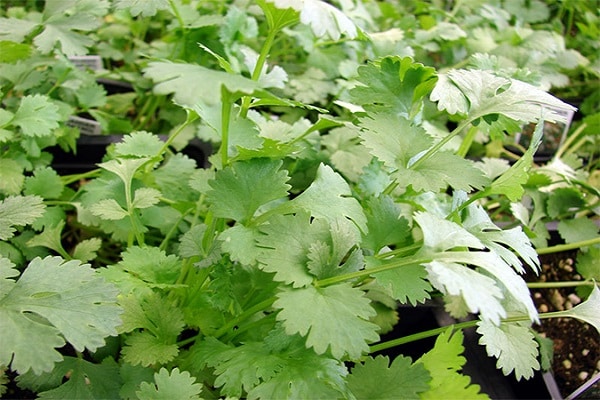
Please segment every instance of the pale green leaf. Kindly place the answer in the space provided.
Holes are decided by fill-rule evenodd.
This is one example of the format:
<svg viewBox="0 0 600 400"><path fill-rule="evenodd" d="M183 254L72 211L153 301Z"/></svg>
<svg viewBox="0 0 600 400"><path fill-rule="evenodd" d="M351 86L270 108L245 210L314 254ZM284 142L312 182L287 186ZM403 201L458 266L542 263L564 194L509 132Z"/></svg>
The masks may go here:
<svg viewBox="0 0 600 400"><path fill-rule="evenodd" d="M134 199L132 203L132 207L142 209L150 207L156 204L160 201L161 193L157 189L151 188L140 188L135 190L134 195Z"/></svg>
<svg viewBox="0 0 600 400"><path fill-rule="evenodd" d="M388 356L378 356L374 358L369 357L362 363L357 364L352 370L347 379L349 388L358 400L385 399L390 400L419 398L419 393L426 391L429 387L430 376L422 364L417 364L411 365L411 360L409 357L399 356L394 359L390 365Z"/></svg>
<svg viewBox="0 0 600 400"><path fill-rule="evenodd" d="M499 228L491 220L488 214L481 206L471 205L466 209L466 217L463 222L463 227L478 238L486 247L495 252L508 264L512 266L519 273L526 273L522 266L521 259L525 261L534 271L538 271L540 266L538 256L529 239L520 227L503 230Z"/></svg>
<svg viewBox="0 0 600 400"><path fill-rule="evenodd" d="M25 178L23 172L23 168L16 160L5 158L0 158L0 191L10 195L16 195L21 193L22 188Z"/></svg>
<svg viewBox="0 0 600 400"><path fill-rule="evenodd" d="M569 310L560 312L566 316L567 316L581 320L591 325L600 333L600 313L597 311L600 310L600 290L597 285L595 285L589 297L583 302Z"/></svg>
<svg viewBox="0 0 600 400"><path fill-rule="evenodd" d="M115 145L115 153L119 156L144 157L153 157L158 154L163 146L163 143L157 135L144 131L137 131L123 137L122 141Z"/></svg>
<svg viewBox="0 0 600 400"><path fill-rule="evenodd" d="M588 248L587 250L583 252L578 254L576 261L576 270L584 279L593 280L600 283L600 246L596 245Z"/></svg>
<svg viewBox="0 0 600 400"><path fill-rule="evenodd" d="M27 245L31 247L40 246L46 247L53 250L59 254L64 254L64 250L62 244L62 231L65 224L65 220L61 220L55 225L45 227L44 231L27 241Z"/></svg>
<svg viewBox="0 0 600 400"><path fill-rule="evenodd" d="M443 251L458 247L468 247L478 249L483 249L484 245L477 237L459 225L455 223L439 217L429 212L417 212L414 216L415 221L419 224L423 232L425 246L436 251Z"/></svg>
<svg viewBox="0 0 600 400"><path fill-rule="evenodd" d="M385 271L373 274L378 283L384 287L389 289L391 296L402 304L410 303L414 305L425 302L426 299L430 298L429 292L433 289L428 281L428 274L425 268L421 265L407 265L400 268L395 268ZM371 268L384 264L378 260L372 261L368 264L367 268Z"/></svg>
<svg viewBox="0 0 600 400"><path fill-rule="evenodd" d="M133 179L133 177L136 171L149 160L148 158L126 159L118 158L120 159L114 159L98 164L98 166L115 174L121 178L125 185L130 185Z"/></svg>
<svg viewBox="0 0 600 400"><path fill-rule="evenodd" d="M329 350L334 357L338 359L346 355L351 359L358 359L363 353L368 352L368 343L378 340L378 326L367 320L376 314L362 291L344 283L323 288L316 288L312 286L298 289L286 289L281 292L273 306L281 311L277 314L277 319L283 322L286 333L290 335L297 333L306 337L306 347L314 349L317 354L322 354ZM344 327L342 332L339 327Z"/></svg>
<svg viewBox="0 0 600 400"><path fill-rule="evenodd" d="M225 86L232 93L240 92L246 94L251 94L260 88L258 83L242 76L221 71L212 70L199 65L176 63L163 61L150 62L144 72L144 76L151 79L155 82L154 93L164 95L174 93L174 102L192 107L198 103L209 105L219 104L221 100L221 86Z"/></svg>
<svg viewBox="0 0 600 400"><path fill-rule="evenodd" d="M330 4L320 0L267 0L279 8L283 9L288 8L292 8L300 13L300 19L301 23L308 25L316 36L320 38L326 36L337 42L343 34L352 39L357 38L360 32L358 27L342 12Z"/></svg>
<svg viewBox="0 0 600 400"><path fill-rule="evenodd" d="M257 246L257 239L259 234L257 229L245 227L244 225L238 224L224 231L220 236L223 250L229 253L230 258L233 260L249 266L254 265L263 253L262 249Z"/></svg>
<svg viewBox="0 0 600 400"><path fill-rule="evenodd" d="M40 137L50 135L54 129L58 128L61 117L58 106L52 103L46 95L35 94L23 97L12 122L13 125L20 127L24 135L31 137Z"/></svg>
<svg viewBox="0 0 600 400"><path fill-rule="evenodd" d="M134 18L139 15L143 17L151 17L155 15L158 11L163 10L169 9L170 5L168 0L116 0L114 5L117 10L128 10Z"/></svg>
<svg viewBox="0 0 600 400"><path fill-rule="evenodd" d="M24 226L32 223L43 215L45 208L42 197L37 196L10 196L0 201L0 240L6 240L12 237L14 234L16 226Z"/></svg>
<svg viewBox="0 0 600 400"><path fill-rule="evenodd" d="M83 265L78 261L65 262L61 257L48 257L44 259L36 258L28 265L19 279L0 301L0 315L3 322L0 326L0 363L10 366L21 374L31 369L36 373L51 370L55 362L62 360L62 356L54 349L61 347L67 341L78 351L82 352L86 349L93 351L104 345L104 337L117 335L116 327L121 323L120 316L121 310L116 303L117 289L111 284L107 283L88 265Z"/></svg>
<svg viewBox="0 0 600 400"><path fill-rule="evenodd" d="M83 240L78 243L73 251L72 257L79 260L83 262L87 262L95 259L97 255L97 251L101 249L102 243L102 239L96 237L92 238Z"/></svg>
<svg viewBox="0 0 600 400"><path fill-rule="evenodd" d="M433 256L436 260L442 263L462 263L468 265L474 265L481 268L496 278L501 285L508 291L515 301L513 306L529 316L532 321L538 321L538 314L525 281L507 264L496 254L492 252L476 251L453 251L451 252L437 253ZM499 320L494 317L489 318L498 324ZM470 289L474 293L480 292L475 289ZM486 315L484 318L488 319Z"/></svg>
<svg viewBox="0 0 600 400"><path fill-rule="evenodd" d="M94 204L90 207L90 211L95 215L103 219L110 220L120 220L128 216L130 214L118 204L116 200L112 199L104 199Z"/></svg>
<svg viewBox="0 0 600 400"><path fill-rule="evenodd" d="M561 220L558 224L557 228L561 237L565 240L566 243L574 243L588 240L600 237L599 227L592 219L581 217L583 218L578 218L565 220Z"/></svg>
<svg viewBox="0 0 600 400"><path fill-rule="evenodd" d="M64 189L64 185L60 177L56 171L49 167L45 167L41 168L38 168L33 171L33 176L28 177L25 179L24 194L29 195L36 195L41 196L47 199L55 199L60 197Z"/></svg>
<svg viewBox="0 0 600 400"><path fill-rule="evenodd" d="M445 110L451 114L459 113L467 115L472 120L492 114L501 114L514 120L525 122L534 122L539 121L543 114L544 119L555 122L566 122L564 115L555 111L557 109L575 111L575 108L561 101L544 91L524 82L497 76L488 71L476 70L453 70L445 74L438 74L439 79L430 97L432 101L438 102L438 110Z"/></svg>
<svg viewBox="0 0 600 400"><path fill-rule="evenodd" d="M154 383L143 382L140 386L140 390L136 392L139 400L160 400L167 399L190 400L195 400L200 399L200 394L202 390L202 384L196 382L196 378L192 377L188 371L180 371L179 368L175 368L169 373L164 367L158 372L154 374Z"/></svg>
<svg viewBox="0 0 600 400"><path fill-rule="evenodd" d="M0 18L0 39L3 40L20 43L24 41L25 37L39 24L35 22L22 19L12 18Z"/></svg>
<svg viewBox="0 0 600 400"><path fill-rule="evenodd" d="M481 274L468 267L452 262L433 261L426 264L425 263L431 284L445 295L456 296L461 296L470 313L481 313L481 318L492 321L499 325L501 318L506 317L506 312L503 307L501 301L503 297L502 291L490 277Z"/></svg>
<svg viewBox="0 0 600 400"><path fill-rule="evenodd" d="M483 320L478 323L477 332L482 335L479 343L486 346L487 354L497 358L497 366L505 375L509 375L513 371L518 381L522 378L528 379L534 376L534 371L541 369L537 357L538 359L538 343L535 339L530 327L515 323L503 323L496 325L488 321Z"/></svg>

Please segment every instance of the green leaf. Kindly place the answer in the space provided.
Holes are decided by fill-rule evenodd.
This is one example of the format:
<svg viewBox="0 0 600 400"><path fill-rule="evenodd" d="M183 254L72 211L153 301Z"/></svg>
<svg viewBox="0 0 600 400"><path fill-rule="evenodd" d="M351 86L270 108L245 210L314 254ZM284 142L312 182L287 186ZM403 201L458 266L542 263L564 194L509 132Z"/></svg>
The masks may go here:
<svg viewBox="0 0 600 400"><path fill-rule="evenodd" d="M37 196L10 196L0 201L0 240L7 240L14 236L15 226L24 226L33 222L44 214L45 206L41 197Z"/></svg>
<svg viewBox="0 0 600 400"><path fill-rule="evenodd" d="M45 167L41 168L38 168L33 171L33 176L25 178L25 182L24 193L27 195L36 195L41 196L47 199L55 199L60 197L64 189L64 185L60 177L56 171L49 167Z"/></svg>
<svg viewBox="0 0 600 400"><path fill-rule="evenodd" d="M18 381L19 386L32 390L38 393L40 399L82 399L105 398L118 398L122 382L119 372L119 367L112 358L107 358L101 363L95 364L80 358L65 357L63 361L56 364L50 373L45 373L38 376L31 371L19 376Z"/></svg>
<svg viewBox="0 0 600 400"><path fill-rule="evenodd" d="M52 103L48 97L44 95L37 94L35 95L28 95L22 98L19 107L16 112L12 124L21 128L24 135L31 137L40 137L50 135L54 129L58 128L58 123L62 118L59 112L58 106Z"/></svg>
<svg viewBox="0 0 600 400"><path fill-rule="evenodd" d="M358 359L363 353L368 352L368 343L378 340L378 326L367 320L376 313L362 291L344 283L323 288L316 288L312 286L298 289L286 289L281 292L273 306L277 309L281 309L277 316L278 320L282 321L287 334L291 335L297 333L306 337L306 346L314 349L317 354L323 354L329 349L334 358L340 359L346 355L351 359ZM340 328L343 327L345 334L340 336Z"/></svg>
<svg viewBox="0 0 600 400"><path fill-rule="evenodd" d="M367 232L366 218L360 204L352 195L351 189L346 181L330 167L324 164L320 164L315 179L306 190L290 202L283 205L284 210L293 212L302 211L310 212L312 216L323 218L332 223L336 221L347 219L351 221L363 232Z"/></svg>
<svg viewBox="0 0 600 400"><path fill-rule="evenodd" d="M164 95L175 93L173 98L176 103L192 107L198 103L209 105L219 104L221 100L221 87L225 86L229 92L236 93L251 94L260 88L258 83L242 76L221 71L215 71L199 65L176 63L163 61L150 62L144 72L144 76L155 81L154 93Z"/></svg>
<svg viewBox="0 0 600 400"><path fill-rule="evenodd" d="M582 253L578 254L576 261L576 269L579 274L585 279L590 280L594 280L600 283L600 246L592 246Z"/></svg>
<svg viewBox="0 0 600 400"><path fill-rule="evenodd" d="M396 357L390 365L388 356L378 356L374 358L369 357L362 363L357 364L352 370L348 378L348 385L353 394L358 400L383 399L395 400L399 399L420 398L419 394L429 389L429 384L430 376L425 368L422 364L417 364L411 365L411 359L408 357L400 356Z"/></svg>
<svg viewBox="0 0 600 400"><path fill-rule="evenodd" d="M125 345L122 349L123 359L133 365L150 366L156 364L164 364L170 362L178 355L179 351L177 340L185 325L182 311L164 297L157 294L153 294L139 298L132 296L123 297L120 302L124 309L123 322L120 328L120 332L132 332L126 336Z"/></svg>
<svg viewBox="0 0 600 400"><path fill-rule="evenodd" d="M376 255L380 250L386 246L398 245L403 244L411 238L411 230L409 227L407 219L402 216L400 208L390 196L384 195L370 198L367 203L367 208L365 212L367 219L368 232L363 238L362 247L373 250Z"/></svg>
<svg viewBox="0 0 600 400"><path fill-rule="evenodd" d="M29 57L33 48L30 45L21 43L16 43L12 41L2 40L0 43L0 63L14 63L17 61L25 59ZM2 21L0 21L0 37L2 34L1 29Z"/></svg>
<svg viewBox="0 0 600 400"><path fill-rule="evenodd" d="M116 200L112 199L104 199L95 204L90 207L90 211L95 215L103 219L108 220L121 220L129 215L128 211L124 209L118 204Z"/></svg>
<svg viewBox="0 0 600 400"><path fill-rule="evenodd" d="M300 287L309 285L316 278L309 273L307 268L309 247L316 241L327 241L329 234L328 225L324 219L317 219L311 220L311 216L303 211L293 215L277 215L271 218L268 224L262 225L258 228L263 235L257 237L257 245L264 249L257 258L260 268L265 271L275 273L273 280L290 284L294 287Z"/></svg>
<svg viewBox="0 0 600 400"><path fill-rule="evenodd" d="M143 17L151 17L157 14L158 11L162 10L166 10L170 8L169 0L115 0L114 7L118 10L128 10L133 17L137 17L139 14Z"/></svg>
<svg viewBox="0 0 600 400"><path fill-rule="evenodd" d="M464 351L463 343L463 333L459 331L453 333L451 329L448 329L437 337L434 348L422 356L415 364L422 363L431 376L430 389L420 394L420 398L424 400L434 400L442 398L471 399L486 399L489 397L484 394L479 393L480 389L479 385L472 384L470 377L459 373L466 362L466 358L461 355Z"/></svg>
<svg viewBox="0 0 600 400"><path fill-rule="evenodd" d="M599 227L592 219L581 217L583 218L578 218L566 220L561 220L558 224L557 228L559 233L566 243L573 243L598 238L599 234Z"/></svg>
<svg viewBox="0 0 600 400"><path fill-rule="evenodd" d="M585 201L580 191L573 187L560 187L550 191L547 203L547 208L548 216L553 219L559 218L561 215L569 213L574 209L579 209L585 205Z"/></svg>
<svg viewBox="0 0 600 400"><path fill-rule="evenodd" d="M123 295L128 295L133 291L140 294L149 292L148 288L172 287L175 283L179 275L181 266L179 258L174 255L168 255L163 251L156 247L143 247L129 246L126 251L121 254L122 260L117 264L102 270L101 274L119 286Z"/></svg>
<svg viewBox="0 0 600 400"><path fill-rule="evenodd" d="M140 390L136 392L138 399L143 400L177 399L186 400L193 400L200 399L200 394L202 390L202 384L196 382L196 378L192 377L190 373L186 371L181 372L178 368L174 368L170 373L163 367L160 371L154 374L154 383L143 382L140 386Z"/></svg>
<svg viewBox="0 0 600 400"><path fill-rule="evenodd" d="M400 268L396 268L373 274L378 283L389 290L391 296L402 304L410 303L414 305L425 302L425 300L430 298L430 293L432 288L428 281L428 274L425 268L420 265L407 265ZM385 263L379 260L372 259L367 268L373 268Z"/></svg>
<svg viewBox="0 0 600 400"><path fill-rule="evenodd" d="M291 186L286 183L289 178L286 170L281 170L282 160L258 159L243 161L238 161L222 170L217 171L214 179L208 183L213 188L207 194L207 200L210 204L215 216L229 218L245 223L249 222L256 212L258 208L274 200L286 197Z"/></svg>
<svg viewBox="0 0 600 400"><path fill-rule="evenodd" d="M243 225L239 224L224 231L219 237L222 242L222 249L229 253L231 259L245 265L253 266L263 253L263 249L257 246L257 241L260 234L256 228L249 228Z"/></svg>
<svg viewBox="0 0 600 400"><path fill-rule="evenodd" d="M358 80L361 84L350 91L353 101L371 112L389 112L412 120L423 107L423 98L430 93L436 82L435 68L427 67L420 63L416 63L409 57L389 56L358 68Z"/></svg>
<svg viewBox="0 0 600 400"><path fill-rule="evenodd" d="M148 157L150 158L156 156L163 147L163 143L157 135L144 131L137 131L123 137L122 141L115 145L115 152L118 156L141 157Z"/></svg>
<svg viewBox="0 0 600 400"><path fill-rule="evenodd" d="M498 194L504 194L510 201L515 202L521 199L525 191L523 187L527 182L529 177L529 171L533 163L533 157L541 142L544 123L538 123L533 134L529 147L520 159L516 162L505 172L499 177L493 181L490 187L486 188L485 195Z"/></svg>
<svg viewBox="0 0 600 400"><path fill-rule="evenodd" d="M283 357L278 354L273 354L265 343L244 343L236 347L229 347L208 336L200 345L202 356L196 356L204 361L209 366L215 368L215 386L221 387L221 393L228 396L239 397L249 392L261 383L273 378L282 368ZM247 368L250 364L253 368Z"/></svg>
<svg viewBox="0 0 600 400"><path fill-rule="evenodd" d="M326 36L335 41L339 40L342 35L346 35L350 39L354 39L358 37L360 30L343 12L331 5L321 0L306 0L299 2L292 0L267 0L275 5L275 7L283 9L292 8L300 13L300 21L310 27L315 36L320 38Z"/></svg>
<svg viewBox="0 0 600 400"><path fill-rule="evenodd" d="M438 191L445 188L449 185L456 189L468 191L474 188L483 188L489 181L477 167L472 162L447 151L439 151L416 166L412 164L433 145L433 140L422 127L414 125L407 119L399 115L375 113L368 118L360 119L360 125L363 129L361 135L365 146L391 170L395 172L392 175L402 187L412 186L416 191Z"/></svg>
<svg viewBox="0 0 600 400"><path fill-rule="evenodd" d="M194 191L190 190L192 178L197 175L197 172L207 170L196 170L196 162L181 153L178 153L173 156L168 158L166 162L153 172L153 175L158 189L160 190L164 197L178 201L197 201L197 195Z"/></svg>
<svg viewBox="0 0 600 400"><path fill-rule="evenodd" d="M0 191L10 195L16 195L21 193L22 188L25 178L23 172L23 168L16 160L5 158L0 158Z"/></svg>
<svg viewBox="0 0 600 400"><path fill-rule="evenodd" d="M534 376L534 370L539 370L540 366L538 360L538 344L530 328L518 323L509 323L503 322L499 326L484 320L478 323L477 332L482 335L479 343L486 346L487 355L497 357L497 366L506 376L514 371L517 380L523 378L528 379Z"/></svg>
<svg viewBox="0 0 600 400"><path fill-rule="evenodd" d="M119 316L121 310L116 303L117 289L111 284L107 283L88 265L81 265L79 261L65 262L61 257L48 257L44 259L36 258L28 265L19 279L0 300L0 314L3 322L0 326L0 341L4 344L0 348L0 363L11 366L21 374L31 369L37 374L51 370L56 362L62 360L62 356L55 349L63 346L66 339L78 352L86 349L93 351L102 346L106 336L113 336L117 334L116 328L121 322Z"/></svg>

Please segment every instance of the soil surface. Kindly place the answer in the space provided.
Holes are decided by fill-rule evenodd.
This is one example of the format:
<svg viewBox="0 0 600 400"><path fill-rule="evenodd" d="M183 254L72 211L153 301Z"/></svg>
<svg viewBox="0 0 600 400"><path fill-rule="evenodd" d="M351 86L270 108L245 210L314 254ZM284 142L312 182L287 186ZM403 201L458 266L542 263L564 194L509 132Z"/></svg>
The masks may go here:
<svg viewBox="0 0 600 400"><path fill-rule="evenodd" d="M600 335L593 326L572 318L553 318L543 320L541 325L536 328L542 335L553 340L554 354L552 365L552 371L563 398L567 397L596 374L600 373ZM570 281L581 280L574 267L575 252L544 255L540 256L542 270L539 277L532 276L527 279L531 281ZM574 288L561 288L559 289L533 289L532 294L539 312L558 311L571 308L581 302ZM581 394L577 399L600 399L600 383L596 383L593 387Z"/></svg>

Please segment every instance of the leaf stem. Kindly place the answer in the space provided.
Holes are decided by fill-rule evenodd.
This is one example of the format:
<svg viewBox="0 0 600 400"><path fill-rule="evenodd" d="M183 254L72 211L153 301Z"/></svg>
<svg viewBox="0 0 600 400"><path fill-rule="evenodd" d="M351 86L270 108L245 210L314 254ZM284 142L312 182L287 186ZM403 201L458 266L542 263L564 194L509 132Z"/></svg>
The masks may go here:
<svg viewBox="0 0 600 400"><path fill-rule="evenodd" d="M266 37L262 47L251 77L252 81L258 81L260 77L271 49L276 35L280 31L277 29L271 29ZM244 118L246 117L251 103L251 96L244 96L241 107L240 116Z"/></svg>
<svg viewBox="0 0 600 400"><path fill-rule="evenodd" d="M232 106L229 94L224 87L221 90L222 94L221 119L221 146L220 150L221 158L221 168L225 168L228 164L229 160L228 152L229 142L229 134L230 122Z"/></svg>
<svg viewBox="0 0 600 400"><path fill-rule="evenodd" d="M478 319L461 322L440 327L394 339L369 346L369 353L385 350L397 346L438 335L444 332L449 328L455 330L459 330L475 327L481 321ZM537 314L540 319L571 317L563 311L555 311ZM509 317L502 320L501 323L507 323L527 321L531 320L528 315Z"/></svg>
<svg viewBox="0 0 600 400"><path fill-rule="evenodd" d="M216 332L215 331L214 337L219 338L227 334L242 321L252 316L257 313L266 309L272 305L277 299L277 297L273 296L247 309L224 325Z"/></svg>
<svg viewBox="0 0 600 400"><path fill-rule="evenodd" d="M550 254L555 253L572 250L578 249L582 247L591 246L596 244L600 244L600 237L591 239L572 243L570 243L541 248L536 249L538 255Z"/></svg>
<svg viewBox="0 0 600 400"><path fill-rule="evenodd" d="M433 146L421 157L408 167L414 169L421 165L425 161L430 158L445 145L456 136L467 126L471 123L471 119L463 121L451 132L445 137Z"/></svg>
<svg viewBox="0 0 600 400"><path fill-rule="evenodd" d="M427 263L433 261L429 258L422 258L408 257L397 260L393 260L377 267L357 271L319 280L315 282L315 286L324 287L362 277L398 268L411 265Z"/></svg>
<svg viewBox="0 0 600 400"><path fill-rule="evenodd" d="M584 281L574 281L552 282L528 282L527 287L531 289L541 289L562 288L570 287L589 286L593 286L597 284L592 281L586 280Z"/></svg>

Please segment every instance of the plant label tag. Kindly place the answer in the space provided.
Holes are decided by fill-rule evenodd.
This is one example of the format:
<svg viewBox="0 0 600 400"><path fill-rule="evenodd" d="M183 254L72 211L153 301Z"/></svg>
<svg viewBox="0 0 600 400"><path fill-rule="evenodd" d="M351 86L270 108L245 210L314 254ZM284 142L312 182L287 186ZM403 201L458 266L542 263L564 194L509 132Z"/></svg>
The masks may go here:
<svg viewBox="0 0 600 400"><path fill-rule="evenodd" d="M102 60L100 56L96 55L84 55L82 56L72 56L68 59L78 68L83 70L88 69L95 71L102 70Z"/></svg>
<svg viewBox="0 0 600 400"><path fill-rule="evenodd" d="M96 136L101 135L101 125L97 121L76 116L71 116L66 123L67 126L78 128L80 131L81 135Z"/></svg>

